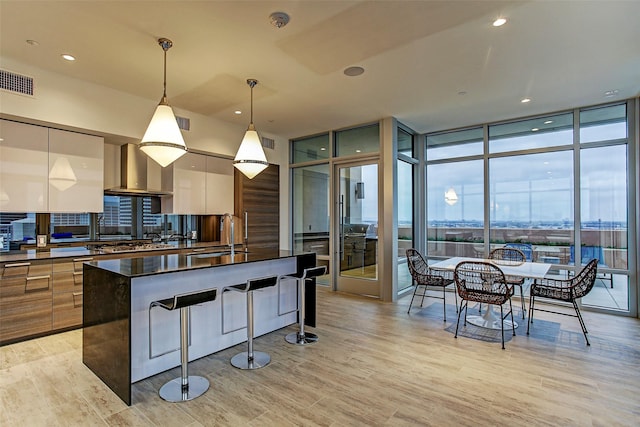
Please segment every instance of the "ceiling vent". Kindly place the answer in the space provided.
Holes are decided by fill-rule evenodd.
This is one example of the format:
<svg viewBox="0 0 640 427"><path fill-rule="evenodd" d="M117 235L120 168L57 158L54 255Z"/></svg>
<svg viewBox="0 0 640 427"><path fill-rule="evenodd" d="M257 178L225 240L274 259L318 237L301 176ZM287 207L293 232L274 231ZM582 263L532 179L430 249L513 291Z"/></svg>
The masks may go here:
<svg viewBox="0 0 640 427"><path fill-rule="evenodd" d="M176 119L178 126L181 130L188 131L190 130L190 119L184 117L176 116Z"/></svg>
<svg viewBox="0 0 640 427"><path fill-rule="evenodd" d="M34 96L34 81L32 77L27 76L0 69L0 89L6 90L12 92L30 96Z"/></svg>
<svg viewBox="0 0 640 427"><path fill-rule="evenodd" d="M272 139L264 137L261 138L262 144L262 146L265 148L272 149L272 151L275 147L275 141Z"/></svg>

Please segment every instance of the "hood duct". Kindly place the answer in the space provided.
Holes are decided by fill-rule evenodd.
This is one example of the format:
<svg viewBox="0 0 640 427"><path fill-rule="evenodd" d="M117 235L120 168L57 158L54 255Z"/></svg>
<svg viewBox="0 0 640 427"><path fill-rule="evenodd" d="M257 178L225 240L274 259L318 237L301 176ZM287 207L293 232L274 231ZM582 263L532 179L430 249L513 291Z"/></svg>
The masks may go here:
<svg viewBox="0 0 640 427"><path fill-rule="evenodd" d="M130 196L171 196L172 192L150 189L147 187L147 157L139 148L136 144L125 144L121 146L121 170L121 186L105 190L105 195Z"/></svg>

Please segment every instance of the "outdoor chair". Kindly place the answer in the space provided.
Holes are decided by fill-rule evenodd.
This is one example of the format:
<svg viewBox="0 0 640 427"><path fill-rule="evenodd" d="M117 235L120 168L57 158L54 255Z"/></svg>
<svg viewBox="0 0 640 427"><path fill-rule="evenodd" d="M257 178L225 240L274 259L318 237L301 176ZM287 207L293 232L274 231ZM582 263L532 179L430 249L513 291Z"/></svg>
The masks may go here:
<svg viewBox="0 0 640 427"><path fill-rule="evenodd" d="M580 263L583 265L587 264L590 260L594 258L598 260L598 265L602 268L608 268L604 258L604 252L602 246L581 246L581 259ZM603 275L597 278L602 280L606 280L610 281L610 288L614 288L613 287L612 273L607 276L607 273L600 273ZM575 264L575 246L571 244L570 249L570 255L569 264Z"/></svg>
<svg viewBox="0 0 640 427"><path fill-rule="evenodd" d="M524 255L526 259L526 261L532 262L533 260L533 248L531 244L529 243L506 243L505 246L507 248L514 248L520 250Z"/></svg>
<svg viewBox="0 0 640 427"><path fill-rule="evenodd" d="M452 274L446 272L431 269L425 259L416 249L411 248L406 250L407 262L412 279L415 283L415 287L408 311L410 312L413 302L416 296L422 297L420 307L422 307L425 297L443 299L443 308L444 320L446 323L446 288L453 283L453 279L445 276ZM442 297L427 294L428 287L438 287L442 288L443 293ZM457 311L457 298L454 288L455 305ZM418 292L422 286L422 293Z"/></svg>
<svg viewBox="0 0 640 427"><path fill-rule="evenodd" d="M526 260L526 256L520 249L504 246L506 247L496 248L491 251L488 258L500 262L507 262L517 264L523 264ZM521 300L522 318L525 319L526 311L525 299L523 290L523 286L525 281L524 277L506 275L507 284L519 288Z"/></svg>
<svg viewBox="0 0 640 427"><path fill-rule="evenodd" d="M454 271L454 279L459 296L461 297L461 301L458 313L458 321L456 327L455 338L457 338L460 316L464 308L465 313L464 324L466 327L468 302L470 301L500 306L500 321L502 341L502 349L504 349L504 321L507 316L511 316L511 322L513 334L515 337L515 325L513 321L513 315L511 301L511 297L513 293L513 287L508 285L504 275L501 269L491 263L476 261L463 261L458 264ZM509 301L509 310L505 315L503 305Z"/></svg>
<svg viewBox="0 0 640 427"><path fill-rule="evenodd" d="M529 318L527 330L528 336L530 326L533 321L533 311L535 310L577 317L588 346L590 345L587 335L588 331L582 318L577 302L578 299L585 296L590 292L594 285L597 272L598 259L592 259L587 264L577 275L572 278L567 280L545 279L540 279L533 283L530 290L530 297ZM576 314L574 315L547 309L535 308L536 297L572 303Z"/></svg>

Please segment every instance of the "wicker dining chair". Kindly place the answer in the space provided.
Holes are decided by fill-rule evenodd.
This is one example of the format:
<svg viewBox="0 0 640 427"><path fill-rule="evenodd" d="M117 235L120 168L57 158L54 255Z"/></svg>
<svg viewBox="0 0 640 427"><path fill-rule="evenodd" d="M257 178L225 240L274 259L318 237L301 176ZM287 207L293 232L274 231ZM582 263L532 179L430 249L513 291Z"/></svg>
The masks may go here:
<svg viewBox="0 0 640 427"><path fill-rule="evenodd" d="M590 292L594 285L596 277L598 260L593 258L587 264L577 275L568 280L546 279L539 279L532 284L530 291L529 319L527 329L528 336L530 326L533 321L533 311L535 310L558 314L566 315L578 318L587 345L590 345L587 334L588 332L577 304L578 299L585 296ZM547 309L535 308L535 303L536 297L572 303L576 314L574 315Z"/></svg>
<svg viewBox="0 0 640 427"><path fill-rule="evenodd" d="M518 265L524 263L527 259L525 253L519 249L505 246L505 247L496 248L491 251L488 258L499 262L503 261L513 265ZM523 287L525 280L523 277L507 275L505 277L508 284L519 288L521 301L522 317L525 320L526 310L525 298L524 296Z"/></svg>
<svg viewBox="0 0 640 427"><path fill-rule="evenodd" d="M446 323L446 288L454 282L450 277L450 272L431 269L422 255L414 248L406 249L407 263L412 279L415 283L415 287L408 311L410 312L415 296L422 297L420 307L423 307L424 297L443 299L443 310L444 320ZM428 287L438 287L442 288L443 293L442 297L427 294ZM454 288L455 305L457 311L457 296ZM422 293L418 293L421 287Z"/></svg>
<svg viewBox="0 0 640 427"><path fill-rule="evenodd" d="M511 302L511 297L513 294L513 287L508 285L504 274L501 269L491 263L478 261L463 261L456 266L454 272L454 279L458 294L461 299L458 315L458 321L456 327L455 338L457 338L460 316L464 307L465 314L464 323L466 327L467 319L467 310L469 301L501 306L500 307L502 349L504 349L504 321L510 314L513 334L515 337L515 325L513 321L513 312ZM503 305L509 301L509 310L505 315Z"/></svg>

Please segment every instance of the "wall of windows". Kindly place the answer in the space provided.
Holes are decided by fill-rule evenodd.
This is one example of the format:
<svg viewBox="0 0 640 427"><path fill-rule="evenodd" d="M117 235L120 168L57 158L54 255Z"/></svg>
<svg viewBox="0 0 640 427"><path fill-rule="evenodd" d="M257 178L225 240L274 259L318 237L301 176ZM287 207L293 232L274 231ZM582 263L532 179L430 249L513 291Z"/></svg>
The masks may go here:
<svg viewBox="0 0 640 427"><path fill-rule="evenodd" d="M584 305L609 310L631 311L629 279L629 213L632 209L629 182L634 179L631 173L628 109L633 103L621 103L453 131L426 136L427 222L427 253L432 260L456 256L486 257L490 249L505 245L522 247L530 261L552 264L551 274L561 277L569 277L591 258L599 258L599 275L593 291L583 301Z"/></svg>

